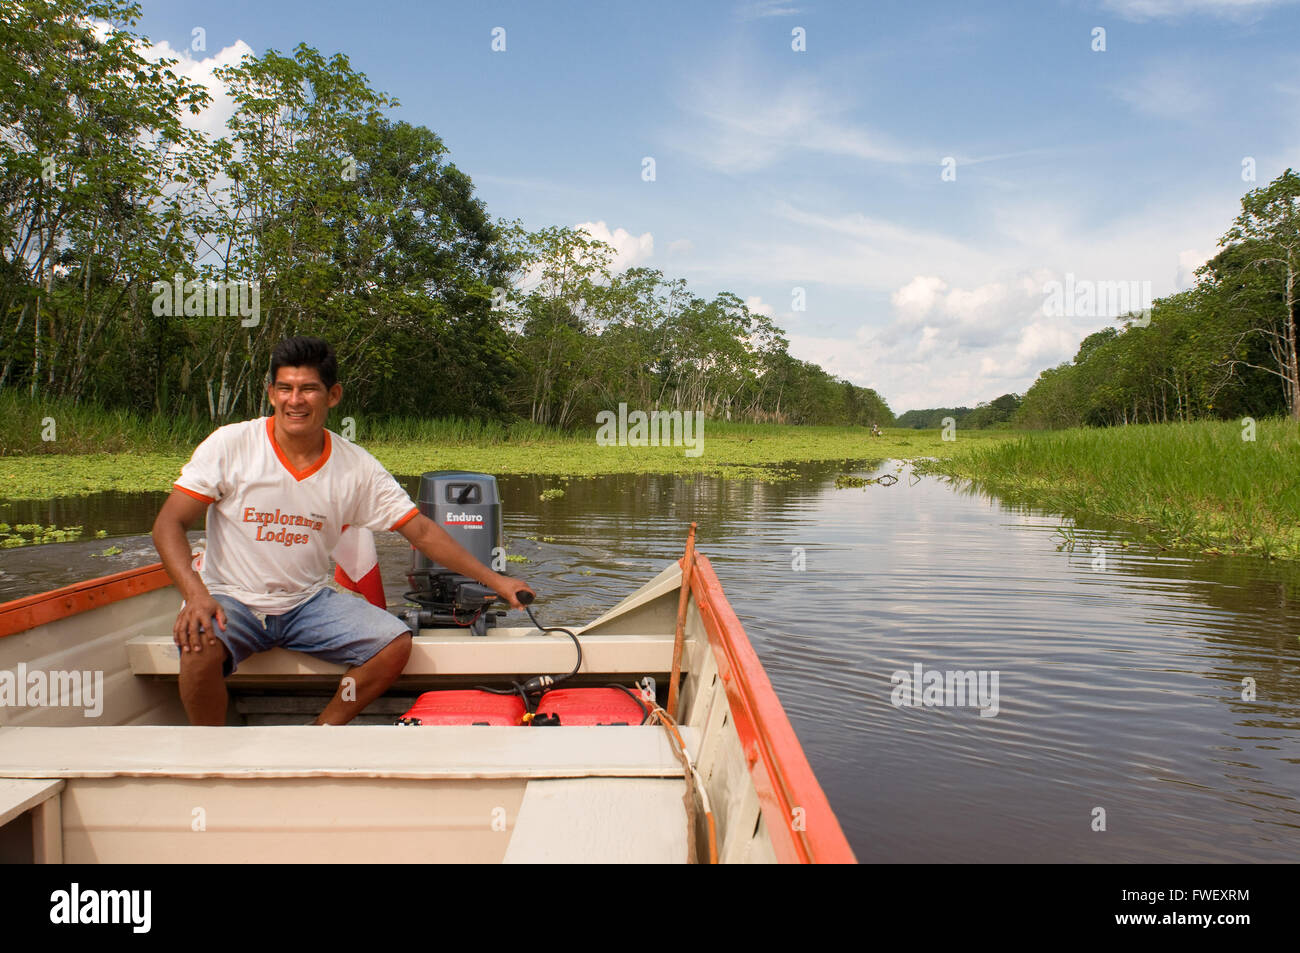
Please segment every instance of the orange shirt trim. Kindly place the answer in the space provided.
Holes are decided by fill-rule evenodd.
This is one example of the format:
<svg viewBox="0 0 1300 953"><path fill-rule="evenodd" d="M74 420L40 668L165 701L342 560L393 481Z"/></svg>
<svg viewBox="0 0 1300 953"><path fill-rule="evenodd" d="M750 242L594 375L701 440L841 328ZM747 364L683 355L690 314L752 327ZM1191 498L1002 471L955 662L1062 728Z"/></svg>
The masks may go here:
<svg viewBox="0 0 1300 953"><path fill-rule="evenodd" d="M314 463L304 470L300 471L295 468L281 449L275 439L274 432L274 417L270 415L267 419L267 434L276 455L280 462L297 481L301 481L315 473L323 467L331 455L331 438L328 429L324 433L324 448L322 454Z"/></svg>
<svg viewBox="0 0 1300 953"><path fill-rule="evenodd" d="M212 498L184 487L177 483L173 483L173 488L197 500L206 504L211 504L217 501Z"/></svg>
<svg viewBox="0 0 1300 953"><path fill-rule="evenodd" d="M405 515L391 527L391 531L395 531L399 529L415 517L419 512L418 507L414 507Z"/></svg>

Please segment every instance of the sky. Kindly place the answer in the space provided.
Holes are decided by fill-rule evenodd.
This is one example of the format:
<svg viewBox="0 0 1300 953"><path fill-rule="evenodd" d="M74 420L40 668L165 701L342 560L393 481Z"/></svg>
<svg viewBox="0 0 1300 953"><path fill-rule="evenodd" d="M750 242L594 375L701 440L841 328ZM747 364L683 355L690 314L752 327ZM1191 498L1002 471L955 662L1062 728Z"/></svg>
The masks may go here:
<svg viewBox="0 0 1300 953"><path fill-rule="evenodd" d="M789 338L791 354L881 394L893 410L967 405L1027 390L1040 371L1071 359L1085 334L1118 322L1115 312L1046 306L1053 283L1123 282L1141 302L1188 288L1239 212L1241 196L1300 163L1300 8L1294 0L1049 0L1013 2L633 2L351 2L142 0L141 32L188 77L212 84L211 69L272 48L286 54L303 42L327 55L342 52L371 85L401 102L390 115L437 132L493 216L529 227L582 226L619 249L615 267L653 266L705 297L729 290L772 319ZM195 124L219 134L231 105L220 97Z"/></svg>

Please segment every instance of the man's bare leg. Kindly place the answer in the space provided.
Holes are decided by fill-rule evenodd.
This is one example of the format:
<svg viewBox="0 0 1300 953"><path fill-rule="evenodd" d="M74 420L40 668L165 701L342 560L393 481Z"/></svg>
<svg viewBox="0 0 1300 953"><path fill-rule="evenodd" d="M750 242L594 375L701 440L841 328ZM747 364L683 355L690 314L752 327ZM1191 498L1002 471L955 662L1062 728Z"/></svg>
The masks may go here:
<svg viewBox="0 0 1300 953"><path fill-rule="evenodd" d="M413 638L408 633L397 637L378 653L366 662L347 671L336 694L314 723L320 725L342 725L348 723L369 704L385 692L402 672L409 658Z"/></svg>
<svg viewBox="0 0 1300 953"><path fill-rule="evenodd" d="M180 660L179 689L181 698L191 725L200 726L225 726L228 695L223 674L223 665L230 653L223 643L208 647L208 651L182 652Z"/></svg>

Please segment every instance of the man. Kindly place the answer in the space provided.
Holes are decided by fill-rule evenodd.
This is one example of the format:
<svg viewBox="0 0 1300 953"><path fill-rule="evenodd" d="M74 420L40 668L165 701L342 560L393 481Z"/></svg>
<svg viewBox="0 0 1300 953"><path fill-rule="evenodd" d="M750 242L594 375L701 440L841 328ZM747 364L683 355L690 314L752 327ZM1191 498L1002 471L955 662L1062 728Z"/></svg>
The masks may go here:
<svg viewBox="0 0 1300 953"><path fill-rule="evenodd" d="M179 691L193 725L225 725L228 697L224 681L247 656L280 645L350 666L338 690L315 724L345 724L383 693L401 673L409 657L412 639L405 623L380 608L329 588L330 558L345 525L400 532L428 559L494 589L512 608L523 608L516 593L532 591L524 582L490 571L417 508L403 489L372 455L325 429L328 410L339 403L342 393L334 350L322 339L301 337L282 340L273 350L268 390L273 416L220 427L201 443L181 473L153 526L153 539L166 571L186 600L172 630L180 655ZM200 572L193 570L186 532L207 509L207 545Z"/></svg>

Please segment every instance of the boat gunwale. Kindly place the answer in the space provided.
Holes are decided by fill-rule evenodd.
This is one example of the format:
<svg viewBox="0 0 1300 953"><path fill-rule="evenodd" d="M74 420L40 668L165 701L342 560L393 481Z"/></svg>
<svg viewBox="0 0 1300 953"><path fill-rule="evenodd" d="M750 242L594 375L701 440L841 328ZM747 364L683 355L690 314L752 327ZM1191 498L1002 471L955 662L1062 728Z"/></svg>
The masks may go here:
<svg viewBox="0 0 1300 953"><path fill-rule="evenodd" d="M857 863L856 858L820 785L765 670L725 594L708 558L696 551L690 575L690 586L712 649L742 749L764 815L768 820L768 832L779 863ZM795 825L795 809L802 809L801 824ZM685 555L680 562L685 573Z"/></svg>
<svg viewBox="0 0 1300 953"><path fill-rule="evenodd" d="M161 562L75 583L42 593L38 593L0 604L0 638L20 634L35 628L128 598L173 585Z"/></svg>

